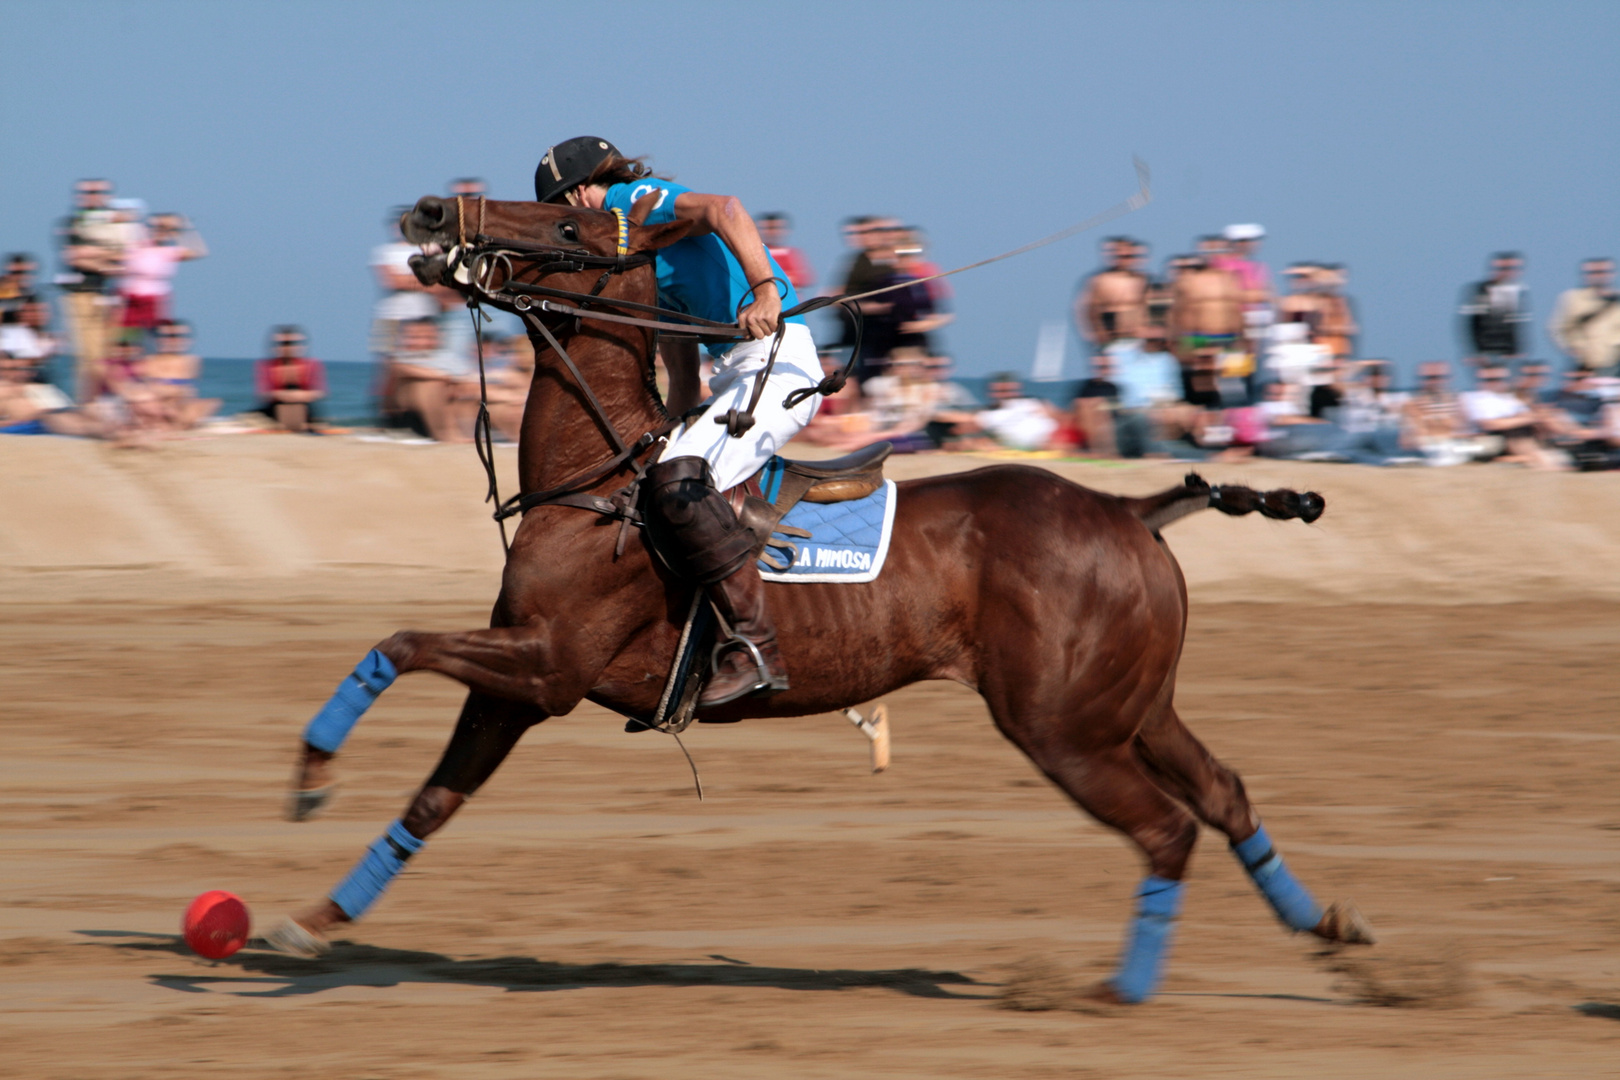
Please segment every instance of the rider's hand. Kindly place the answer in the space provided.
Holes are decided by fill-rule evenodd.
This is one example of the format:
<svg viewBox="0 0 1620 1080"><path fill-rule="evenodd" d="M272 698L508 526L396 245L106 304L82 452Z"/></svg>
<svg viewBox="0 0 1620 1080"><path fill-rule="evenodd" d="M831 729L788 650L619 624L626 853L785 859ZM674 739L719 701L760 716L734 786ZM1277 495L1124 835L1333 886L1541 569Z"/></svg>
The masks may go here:
<svg viewBox="0 0 1620 1080"><path fill-rule="evenodd" d="M776 332L781 310L781 301L775 283L762 283L755 293L755 299L740 311L738 318L739 327L751 339L765 338Z"/></svg>

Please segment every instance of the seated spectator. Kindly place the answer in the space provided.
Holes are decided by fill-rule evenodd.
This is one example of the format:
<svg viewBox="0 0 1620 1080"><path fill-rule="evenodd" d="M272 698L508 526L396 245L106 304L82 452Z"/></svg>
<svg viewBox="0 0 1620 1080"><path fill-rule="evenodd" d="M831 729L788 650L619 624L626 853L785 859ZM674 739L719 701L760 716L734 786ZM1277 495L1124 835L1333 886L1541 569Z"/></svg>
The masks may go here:
<svg viewBox="0 0 1620 1080"><path fill-rule="evenodd" d="M845 437L868 429L872 419L864 412L864 399L858 382L852 375L837 393L822 398L816 413L798 437L813 445L829 445L841 442ZM844 363L840 356L841 349L819 349L818 356L824 377L843 370Z"/></svg>
<svg viewBox="0 0 1620 1080"><path fill-rule="evenodd" d="M477 410L478 390L476 369L459 356L442 347L438 322L433 319L416 319L402 325L392 367L396 389L395 404L400 418L414 430L439 442L460 443L469 441Z"/></svg>
<svg viewBox="0 0 1620 1080"><path fill-rule="evenodd" d="M50 308L46 302L36 296L29 296L0 313L0 349L15 359L26 362L30 369L29 381L44 381L44 367L57 352L58 343L49 331Z"/></svg>
<svg viewBox="0 0 1620 1080"><path fill-rule="evenodd" d="M1539 442L1535 415L1529 407L1510 391L1508 369L1499 365L1481 366L1478 377L1479 388L1459 395L1459 403L1463 419L1475 434L1495 437L1501 448L1489 456L1506 463L1519 463L1542 469L1558 468L1558 462Z"/></svg>
<svg viewBox="0 0 1620 1080"><path fill-rule="evenodd" d="M932 414L925 428L930 438L938 448L948 448L965 433L972 430L980 404L965 387L951 379L953 363L949 356L935 355L924 359L924 371L934 387L932 394Z"/></svg>
<svg viewBox="0 0 1620 1080"><path fill-rule="evenodd" d="M938 384L930 380L923 365L924 357L918 349L900 348L892 351L886 374L869 379L862 389L866 406L864 424L849 424L851 429L840 437L830 438L821 444L830 448L851 451L882 441L892 442L896 452L903 453L935 449L936 445L926 432L926 426L933 416Z"/></svg>
<svg viewBox="0 0 1620 1080"><path fill-rule="evenodd" d="M1002 372L992 376L989 387L992 405L974 416L975 426L1001 447L1021 451L1038 451L1051 449L1061 426L1061 417L1053 406L1039 399L1025 395L1021 380L1012 372Z"/></svg>
<svg viewBox="0 0 1620 1080"><path fill-rule="evenodd" d="M258 362L255 369L255 381L260 400L259 410L287 431L299 433L311 432L319 417L319 403L326 395L327 387L323 363L307 355L307 337L299 326L283 325L272 330L272 355Z"/></svg>
<svg viewBox="0 0 1620 1080"><path fill-rule="evenodd" d="M1595 380L1592 370L1577 366L1566 372L1562 386L1533 407L1539 432L1547 443L1568 455L1576 468L1582 471L1599 471L1620 467L1620 406L1606 405L1595 386Z"/></svg>
<svg viewBox="0 0 1620 1080"><path fill-rule="evenodd" d="M198 397L196 385L201 366L201 360L190 351L191 339L189 324L171 319L156 328L156 351L147 355L141 363L141 373L144 381L155 397L164 414L164 422L173 431L189 431L217 411L221 403L220 399L202 399Z"/></svg>
<svg viewBox="0 0 1620 1080"><path fill-rule="evenodd" d="M526 337L516 336L506 338L488 337L485 343L485 363L488 410L495 433L513 443L519 441L523 416L534 371L534 353Z"/></svg>
<svg viewBox="0 0 1620 1080"><path fill-rule="evenodd" d="M74 408L72 400L54 385L30 381L31 364L0 351L0 435L60 434L65 435L100 436L107 433L107 425L90 412Z"/></svg>
<svg viewBox="0 0 1620 1080"><path fill-rule="evenodd" d="M24 305L37 299L34 280L37 266L31 255L18 252L7 257L4 275L0 275L0 315L20 310Z"/></svg>
<svg viewBox="0 0 1620 1080"><path fill-rule="evenodd" d="M1419 370L1419 387L1407 404L1404 429L1406 442L1424 456L1428 464L1436 466L1451 466L1471 461L1482 449L1469 433L1456 395L1449 390L1449 366L1442 361L1422 364Z"/></svg>
<svg viewBox="0 0 1620 1080"><path fill-rule="evenodd" d="M1106 351L1094 355L1091 360L1089 376L1078 385L1074 399L1075 423L1083 436L1086 448L1099 456L1110 457L1120 456L1117 448L1113 419L1120 402L1120 389L1114 379L1114 360Z"/></svg>

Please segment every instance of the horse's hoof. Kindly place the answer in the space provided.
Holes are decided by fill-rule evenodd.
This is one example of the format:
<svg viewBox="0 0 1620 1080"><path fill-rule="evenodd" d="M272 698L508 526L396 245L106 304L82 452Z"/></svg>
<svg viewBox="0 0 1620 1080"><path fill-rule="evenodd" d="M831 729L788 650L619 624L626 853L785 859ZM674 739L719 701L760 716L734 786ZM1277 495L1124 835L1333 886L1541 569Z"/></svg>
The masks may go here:
<svg viewBox="0 0 1620 1080"><path fill-rule="evenodd" d="M323 787L289 792L285 815L289 821L296 822L307 821L322 812L338 788L336 784L329 784Z"/></svg>
<svg viewBox="0 0 1620 1080"><path fill-rule="evenodd" d="M288 955L305 959L315 959L330 951L331 946L325 939L311 932L291 918L286 918L263 935L263 940L270 948Z"/></svg>
<svg viewBox="0 0 1620 1080"><path fill-rule="evenodd" d="M1335 901L1327 907L1320 921L1312 932L1325 940L1346 944L1372 945L1377 942L1370 924L1352 903L1345 901Z"/></svg>

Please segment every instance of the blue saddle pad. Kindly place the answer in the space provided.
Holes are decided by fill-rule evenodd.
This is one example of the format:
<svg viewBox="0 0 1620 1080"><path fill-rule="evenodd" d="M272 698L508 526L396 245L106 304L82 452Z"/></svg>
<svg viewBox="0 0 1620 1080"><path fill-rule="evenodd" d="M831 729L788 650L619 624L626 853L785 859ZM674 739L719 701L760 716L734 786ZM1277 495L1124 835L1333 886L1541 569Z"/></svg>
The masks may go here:
<svg viewBox="0 0 1620 1080"><path fill-rule="evenodd" d="M882 569L892 537L896 503L895 482L887 479L874 493L861 499L824 504L801 501L789 511L778 526L792 526L810 533L809 539L774 533L765 551L779 561L790 564L784 569L776 569L761 560L758 564L763 579L774 582L862 583L874 580ZM768 465L765 480L771 479Z"/></svg>

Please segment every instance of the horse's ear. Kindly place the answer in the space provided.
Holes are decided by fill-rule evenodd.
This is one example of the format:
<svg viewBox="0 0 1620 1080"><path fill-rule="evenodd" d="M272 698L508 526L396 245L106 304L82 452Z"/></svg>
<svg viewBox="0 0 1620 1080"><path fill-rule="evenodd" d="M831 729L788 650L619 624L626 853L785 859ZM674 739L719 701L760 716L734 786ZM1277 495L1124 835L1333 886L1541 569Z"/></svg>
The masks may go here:
<svg viewBox="0 0 1620 1080"><path fill-rule="evenodd" d="M639 226L634 229L631 238L631 250L639 252L655 250L666 247L682 239L693 226L693 221L676 220L653 226Z"/></svg>
<svg viewBox="0 0 1620 1080"><path fill-rule="evenodd" d="M667 193L661 190L654 190L635 201L628 216L630 223L634 225L643 225L652 211Z"/></svg>

